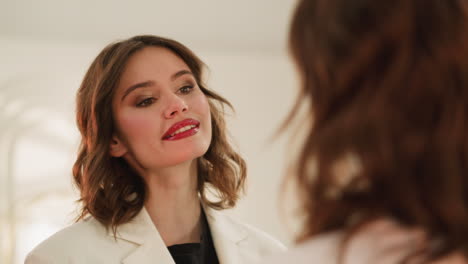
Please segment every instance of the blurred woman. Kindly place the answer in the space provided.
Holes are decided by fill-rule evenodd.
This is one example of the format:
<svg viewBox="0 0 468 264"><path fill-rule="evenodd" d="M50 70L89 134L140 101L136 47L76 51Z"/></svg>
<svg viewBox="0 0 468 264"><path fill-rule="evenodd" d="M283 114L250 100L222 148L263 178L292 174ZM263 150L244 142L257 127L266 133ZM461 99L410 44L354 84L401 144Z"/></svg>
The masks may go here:
<svg viewBox="0 0 468 264"><path fill-rule="evenodd" d="M301 78L300 94L290 117L295 117L300 106L306 104L308 112L304 120L311 122L293 172L305 219L301 235L298 239L300 246L285 256L276 258L268 263L371 263L465 263L468 250L468 1L461 0L300 0L293 16L290 34L291 52Z"/></svg>

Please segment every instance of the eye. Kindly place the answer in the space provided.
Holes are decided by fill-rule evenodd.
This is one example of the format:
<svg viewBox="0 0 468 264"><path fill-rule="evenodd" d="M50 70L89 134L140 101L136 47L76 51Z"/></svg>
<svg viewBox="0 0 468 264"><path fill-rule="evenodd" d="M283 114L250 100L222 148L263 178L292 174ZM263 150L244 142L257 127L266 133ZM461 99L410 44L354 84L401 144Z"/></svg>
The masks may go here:
<svg viewBox="0 0 468 264"><path fill-rule="evenodd" d="M146 107L152 105L156 100L157 99L153 97L149 97L149 98L144 99L137 103L136 106L139 107Z"/></svg>
<svg viewBox="0 0 468 264"><path fill-rule="evenodd" d="M186 85L188 86L184 86L179 89L179 92L183 94L188 94L193 90L194 86L190 85Z"/></svg>

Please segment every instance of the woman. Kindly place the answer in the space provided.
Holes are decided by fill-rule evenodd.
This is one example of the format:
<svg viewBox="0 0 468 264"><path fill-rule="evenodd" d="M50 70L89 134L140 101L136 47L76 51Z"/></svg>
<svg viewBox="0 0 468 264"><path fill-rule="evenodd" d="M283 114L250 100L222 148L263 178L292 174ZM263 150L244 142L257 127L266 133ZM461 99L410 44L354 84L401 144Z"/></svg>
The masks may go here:
<svg viewBox="0 0 468 264"><path fill-rule="evenodd" d="M294 117L300 105L307 103L309 113L304 120L312 121L293 173L305 217L302 233L298 240L302 244L290 253L265 263L419 263L467 263L468 243L468 2L463 0L300 0L292 20L290 35L290 48L302 81L302 85L296 106L290 116Z"/></svg>
<svg viewBox="0 0 468 264"><path fill-rule="evenodd" d="M54 235L35 248L26 259L26 263L156 263L160 264L189 263L253 263L266 254L283 249L282 245L264 233L246 225L238 223L220 214L215 209L231 208L235 205L243 188L246 175L245 161L232 148L227 139L222 107L230 103L202 84L202 62L187 48L176 41L154 36L137 36L108 46L95 59L85 76L77 95L77 123L82 136L81 146L73 170L74 180L81 193L82 212L78 222ZM210 191L217 199L208 199L206 191Z"/></svg>

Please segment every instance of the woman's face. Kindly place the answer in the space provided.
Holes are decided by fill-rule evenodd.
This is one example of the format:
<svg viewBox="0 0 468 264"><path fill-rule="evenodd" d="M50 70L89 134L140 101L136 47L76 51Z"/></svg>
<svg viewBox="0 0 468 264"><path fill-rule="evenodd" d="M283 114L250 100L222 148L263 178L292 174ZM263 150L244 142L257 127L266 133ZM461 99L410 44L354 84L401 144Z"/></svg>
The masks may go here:
<svg viewBox="0 0 468 264"><path fill-rule="evenodd" d="M176 165L202 156L207 150L211 141L211 121L210 108L206 97L202 92L189 68L184 61L168 49L157 47L147 47L131 56L126 65L114 96L112 105L115 125L115 129L110 148L110 154L115 157L123 157L133 166L138 166L144 169L158 169Z"/></svg>

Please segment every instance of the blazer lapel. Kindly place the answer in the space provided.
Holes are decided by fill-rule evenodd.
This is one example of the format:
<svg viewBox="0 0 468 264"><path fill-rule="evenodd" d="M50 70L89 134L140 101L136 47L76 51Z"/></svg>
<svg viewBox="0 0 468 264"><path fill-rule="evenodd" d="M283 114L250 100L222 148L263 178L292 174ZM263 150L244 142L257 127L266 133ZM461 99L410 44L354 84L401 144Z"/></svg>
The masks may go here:
<svg viewBox="0 0 468 264"><path fill-rule="evenodd" d="M172 258L159 233L153 223L145 208L143 208L137 216L130 222L119 226L117 230L117 239L121 239L138 245L138 247L126 257L122 261L123 264L176 264ZM113 236L113 232L109 232L109 235Z"/></svg>
<svg viewBox="0 0 468 264"><path fill-rule="evenodd" d="M130 222L119 226L117 232L117 239L126 240L139 246L121 261L124 264L175 264L165 244L144 207L137 216ZM247 248L242 248L240 242L248 238L248 233L239 225L234 223L226 216L207 206L203 205L212 237L214 245L220 264L235 264L244 263L250 253ZM109 231L109 235L113 236L113 232Z"/></svg>
<svg viewBox="0 0 468 264"><path fill-rule="evenodd" d="M214 245L220 264L236 264L243 263L242 258L243 254L246 254L239 245L239 242L247 238L247 232L239 226L232 223L230 219L207 206L203 205L204 209L210 229Z"/></svg>

